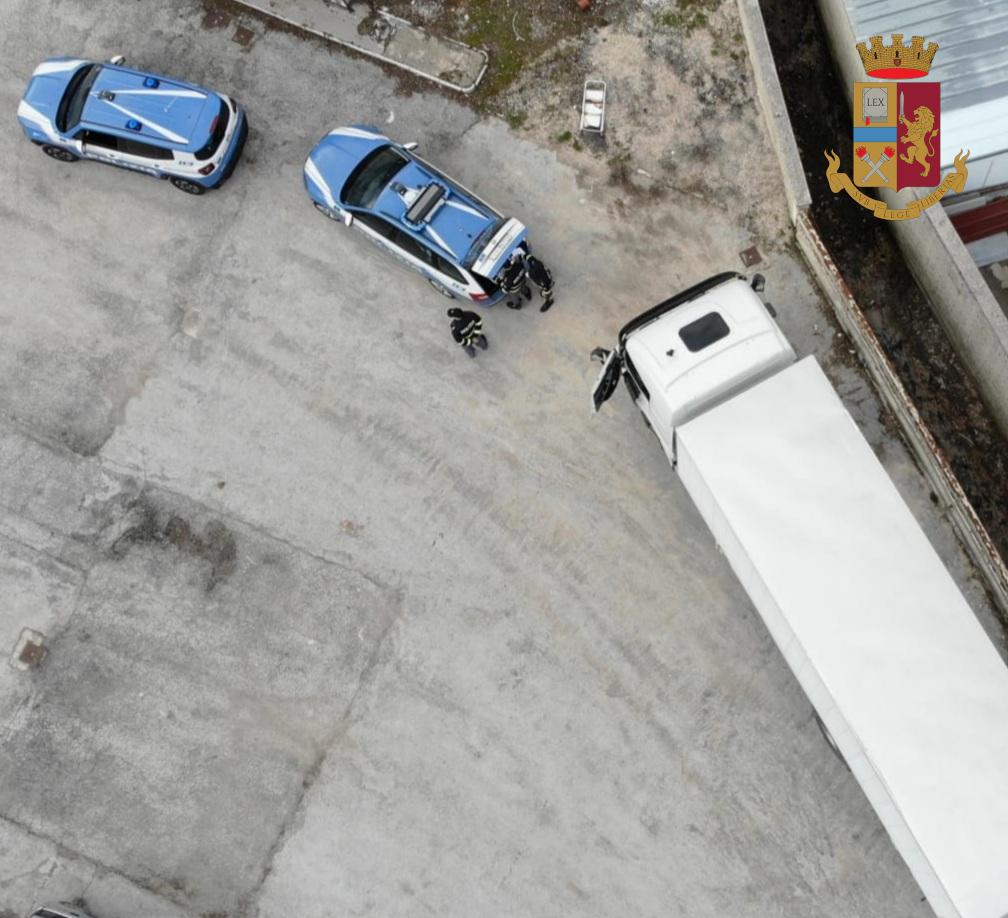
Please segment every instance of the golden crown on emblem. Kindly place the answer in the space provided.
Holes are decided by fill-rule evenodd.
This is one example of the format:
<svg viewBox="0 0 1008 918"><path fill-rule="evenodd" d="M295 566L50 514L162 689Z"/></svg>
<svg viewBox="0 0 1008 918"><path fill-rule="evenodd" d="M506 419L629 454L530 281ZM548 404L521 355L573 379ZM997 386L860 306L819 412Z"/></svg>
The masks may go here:
<svg viewBox="0 0 1008 918"><path fill-rule="evenodd" d="M874 75L876 71L887 71L886 75L892 75L892 71L912 71L914 76L922 76L928 73L939 45L931 41L925 49L923 36L913 36L909 45L903 43L903 35L899 33L892 33L892 45L885 45L882 36L871 36L870 47L863 41L856 46L868 75Z"/></svg>

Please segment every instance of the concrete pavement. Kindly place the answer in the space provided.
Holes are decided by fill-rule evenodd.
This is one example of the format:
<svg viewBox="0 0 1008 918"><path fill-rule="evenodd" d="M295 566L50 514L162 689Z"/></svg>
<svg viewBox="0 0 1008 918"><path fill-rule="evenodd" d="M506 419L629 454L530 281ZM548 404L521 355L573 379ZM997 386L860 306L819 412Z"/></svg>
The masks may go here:
<svg viewBox="0 0 1008 918"><path fill-rule="evenodd" d="M252 129L245 160L222 191L193 200L161 182L92 164L53 164L13 130L0 136L0 221L11 248L0 329L0 553L6 646L25 625L45 632L50 655L37 671L3 673L0 737L0 908L21 915L61 876L60 896L82 895L102 918L124 918L150 895L166 915L575 915L926 916L929 910L856 784L821 739L808 704L650 435L623 397L590 418L591 345L608 343L626 318L694 279L735 264L739 249L760 243L769 293L798 352L819 354L851 410L988 627L993 623L982 592L913 466L827 320L815 289L782 238L753 239L726 209L690 198L624 207L618 187L597 185L544 150L439 95L399 96L380 70L268 31L243 53L224 30L201 30L202 8L177 0L152 10L101 0L98 11L57 4L10 3L2 12L0 107L12 111L37 60L54 53L127 54L133 63L232 91L248 107ZM332 125L376 122L532 228L534 243L558 276L558 304L547 314L493 310L485 320L491 351L469 362L449 340L444 299L365 242L311 210L299 173L308 148ZM725 171L773 156L767 142L723 149ZM768 206L785 210L783 195L767 188Z"/></svg>

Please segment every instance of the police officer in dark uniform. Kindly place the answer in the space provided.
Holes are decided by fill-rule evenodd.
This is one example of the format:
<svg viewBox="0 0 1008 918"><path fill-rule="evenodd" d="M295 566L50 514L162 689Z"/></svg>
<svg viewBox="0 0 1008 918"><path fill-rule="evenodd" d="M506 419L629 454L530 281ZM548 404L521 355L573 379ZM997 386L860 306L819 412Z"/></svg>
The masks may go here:
<svg viewBox="0 0 1008 918"><path fill-rule="evenodd" d="M530 253L525 259L525 269L528 280L536 286L543 301L539 312L546 312L553 304L553 276L545 264Z"/></svg>
<svg viewBox="0 0 1008 918"><path fill-rule="evenodd" d="M477 313L463 310L457 307L447 309L447 314L451 319L451 333L456 343L460 345L470 358L475 358L476 354L474 345L483 350L488 349L488 342L482 331L482 319Z"/></svg>
<svg viewBox="0 0 1008 918"><path fill-rule="evenodd" d="M530 299L531 293L526 284L526 271L523 256L519 253L515 253L504 266L498 276L498 282L502 290L506 295L506 304L509 308L517 310L522 308L522 294Z"/></svg>

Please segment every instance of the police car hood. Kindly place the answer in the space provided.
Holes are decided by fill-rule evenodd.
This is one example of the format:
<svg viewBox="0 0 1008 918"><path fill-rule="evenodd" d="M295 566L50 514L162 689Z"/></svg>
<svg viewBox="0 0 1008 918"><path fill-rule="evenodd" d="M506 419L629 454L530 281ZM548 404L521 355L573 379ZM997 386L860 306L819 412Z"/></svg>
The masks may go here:
<svg viewBox="0 0 1008 918"><path fill-rule="evenodd" d="M54 58L42 62L35 70L23 98L24 103L51 123L55 120L57 109L69 82L75 72L89 62L78 58Z"/></svg>
<svg viewBox="0 0 1008 918"><path fill-rule="evenodd" d="M376 202L374 209L389 217L427 242L435 245L457 263L463 261L475 242L485 230L499 222L500 218L487 205L465 192L449 179L420 162L411 159L398 173L381 194ZM418 225L412 225L403 219L411 203L432 184L440 186L444 191L441 201L428 217Z"/></svg>
<svg viewBox="0 0 1008 918"><path fill-rule="evenodd" d="M122 130L133 121L139 123L138 135L156 142L168 142L175 148L191 152L201 149L209 140L214 122L220 112L221 101L218 95L196 86L105 64L91 89L82 114L82 121Z"/></svg>
<svg viewBox="0 0 1008 918"><path fill-rule="evenodd" d="M330 206L337 206L337 199L343 187L353 170L373 151L391 143L388 138L371 128L364 126L351 126L335 129L319 141L310 153L305 165L305 174L322 192Z"/></svg>

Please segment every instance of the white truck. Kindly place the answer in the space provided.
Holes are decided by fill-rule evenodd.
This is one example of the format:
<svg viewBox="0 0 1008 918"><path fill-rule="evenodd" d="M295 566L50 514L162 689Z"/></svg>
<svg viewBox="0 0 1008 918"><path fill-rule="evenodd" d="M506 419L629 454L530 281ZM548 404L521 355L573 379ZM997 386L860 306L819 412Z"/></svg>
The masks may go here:
<svg viewBox="0 0 1008 918"><path fill-rule="evenodd" d="M951 577L813 357L799 360L758 295L764 282L728 272L709 279L643 313L620 330L616 349L592 352L604 364L592 397L595 412L623 381L817 713L824 734L853 773L937 915L943 918L1005 918L1008 914L1008 670Z"/></svg>

